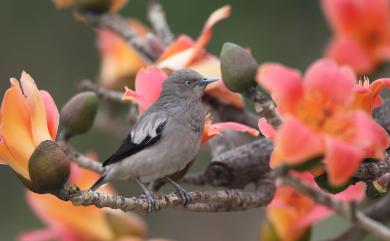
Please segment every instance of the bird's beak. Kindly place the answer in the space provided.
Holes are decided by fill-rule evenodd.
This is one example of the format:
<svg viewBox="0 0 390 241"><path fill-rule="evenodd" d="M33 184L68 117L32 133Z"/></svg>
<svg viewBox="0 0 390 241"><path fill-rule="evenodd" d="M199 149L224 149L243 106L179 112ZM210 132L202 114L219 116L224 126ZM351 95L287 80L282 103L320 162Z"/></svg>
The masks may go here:
<svg viewBox="0 0 390 241"><path fill-rule="evenodd" d="M198 83L199 86L207 86L207 85L220 79L219 77L207 77L205 78L204 78L200 81Z"/></svg>

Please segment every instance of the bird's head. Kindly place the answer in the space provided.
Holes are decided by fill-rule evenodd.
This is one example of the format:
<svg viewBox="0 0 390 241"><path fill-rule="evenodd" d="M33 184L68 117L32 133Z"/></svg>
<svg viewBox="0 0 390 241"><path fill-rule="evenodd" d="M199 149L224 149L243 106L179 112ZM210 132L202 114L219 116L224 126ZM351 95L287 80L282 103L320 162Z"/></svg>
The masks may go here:
<svg viewBox="0 0 390 241"><path fill-rule="evenodd" d="M203 94L205 87L209 84L220 79L216 77L204 77L196 71L189 69L183 69L174 72L170 75L166 81L164 81L162 93L165 94L173 95L186 98L191 99L201 98Z"/></svg>

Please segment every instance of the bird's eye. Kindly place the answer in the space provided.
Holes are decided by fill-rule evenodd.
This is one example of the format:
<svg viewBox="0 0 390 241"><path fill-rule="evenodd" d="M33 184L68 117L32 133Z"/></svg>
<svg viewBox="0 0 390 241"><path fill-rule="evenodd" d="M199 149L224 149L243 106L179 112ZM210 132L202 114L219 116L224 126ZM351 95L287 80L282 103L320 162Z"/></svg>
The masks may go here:
<svg viewBox="0 0 390 241"><path fill-rule="evenodd" d="M187 86L191 86L192 82L193 81L188 80L185 82Z"/></svg>

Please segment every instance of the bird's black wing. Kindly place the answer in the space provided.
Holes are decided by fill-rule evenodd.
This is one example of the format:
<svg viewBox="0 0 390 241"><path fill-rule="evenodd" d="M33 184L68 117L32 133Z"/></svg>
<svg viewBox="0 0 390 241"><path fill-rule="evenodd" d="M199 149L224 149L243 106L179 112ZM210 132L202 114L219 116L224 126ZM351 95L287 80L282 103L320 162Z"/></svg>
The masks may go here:
<svg viewBox="0 0 390 241"><path fill-rule="evenodd" d="M167 122L167 118L163 116L158 116L157 117L158 113L149 116L145 116L145 118L141 118L137 124L135 125L133 129L129 134L123 141L121 145L116 152L103 162L103 167L120 161L152 145L158 141L161 137L165 126Z"/></svg>

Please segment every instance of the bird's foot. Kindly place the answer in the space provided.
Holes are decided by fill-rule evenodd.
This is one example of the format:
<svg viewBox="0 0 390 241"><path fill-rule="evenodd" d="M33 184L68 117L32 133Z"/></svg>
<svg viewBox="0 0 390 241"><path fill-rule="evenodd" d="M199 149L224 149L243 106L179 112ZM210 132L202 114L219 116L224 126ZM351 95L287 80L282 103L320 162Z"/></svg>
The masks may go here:
<svg viewBox="0 0 390 241"><path fill-rule="evenodd" d="M177 187L176 189L176 193L181 197L183 205L184 206L188 205L192 200L192 199L189 193L184 189L180 187Z"/></svg>
<svg viewBox="0 0 390 241"><path fill-rule="evenodd" d="M139 198L144 199L146 199L148 204L148 206L147 213L149 213L153 212L158 211L155 197L150 193L143 193L141 194L140 194Z"/></svg>

